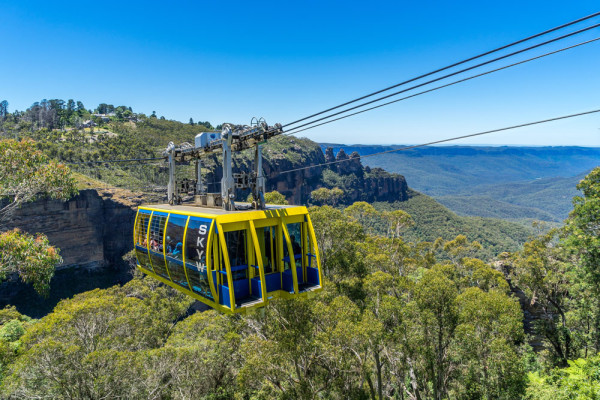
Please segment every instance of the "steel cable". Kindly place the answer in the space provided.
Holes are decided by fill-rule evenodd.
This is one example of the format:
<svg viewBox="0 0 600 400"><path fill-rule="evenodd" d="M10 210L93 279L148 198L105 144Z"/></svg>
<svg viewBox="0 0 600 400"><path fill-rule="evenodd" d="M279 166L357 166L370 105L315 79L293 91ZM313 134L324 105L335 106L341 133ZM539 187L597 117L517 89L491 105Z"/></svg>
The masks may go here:
<svg viewBox="0 0 600 400"><path fill-rule="evenodd" d="M599 23L561 36L505 55L475 65L425 82L381 97L337 112L300 125L290 129L293 130L298 129L315 123L356 109L406 92L450 77L481 67L500 60L508 58L560 40L591 30L600 26L600 23Z"/></svg>
<svg viewBox="0 0 600 400"><path fill-rule="evenodd" d="M319 112L286 124L282 126L284 127L295 124L325 113L381 93L392 89L415 81L449 69L497 52L534 39L556 31L600 15L600 11L553 28L511 43L466 59L424 74L418 76L402 82L374 92Z"/></svg>
<svg viewBox="0 0 600 400"><path fill-rule="evenodd" d="M388 150L363 156L360 156L361 159L389 153L408 150L457 140L461 139L474 137L509 130L530 126L556 121L600 112L600 108L595 110L589 111L563 116L527 123L496 129L471 134L459 136L443 139L421 144L408 146L396 149ZM277 174L278 175L329 165L336 164L352 160L354 159L352 158L342 160L338 160L324 163L316 164L310 166L292 169L283 171Z"/></svg>
<svg viewBox="0 0 600 400"><path fill-rule="evenodd" d="M284 133L284 135L291 135L314 128L356 115L379 108L395 103L412 98L417 96L435 91L483 76L519 65L571 49L600 40L600 37L557 50L550 52L525 60L508 65L492 70L437 87L410 95L405 97L388 102L362 110L327 121L301 129L294 131L294 128L288 132Z"/></svg>

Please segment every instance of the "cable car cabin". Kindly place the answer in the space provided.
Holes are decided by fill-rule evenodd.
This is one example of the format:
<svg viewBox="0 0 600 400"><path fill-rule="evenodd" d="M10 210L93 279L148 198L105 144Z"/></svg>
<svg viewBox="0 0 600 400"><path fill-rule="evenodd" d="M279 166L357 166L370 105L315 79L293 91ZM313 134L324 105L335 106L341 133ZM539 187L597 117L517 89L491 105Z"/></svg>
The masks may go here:
<svg viewBox="0 0 600 400"><path fill-rule="evenodd" d="M134 238L137 266L145 273L184 293L222 312L237 313L266 305L270 299L277 297L289 298L306 295L321 289L322 275L315 234L306 207L300 206L267 206L266 210L226 211L222 209L167 204L140 207L135 220Z"/></svg>

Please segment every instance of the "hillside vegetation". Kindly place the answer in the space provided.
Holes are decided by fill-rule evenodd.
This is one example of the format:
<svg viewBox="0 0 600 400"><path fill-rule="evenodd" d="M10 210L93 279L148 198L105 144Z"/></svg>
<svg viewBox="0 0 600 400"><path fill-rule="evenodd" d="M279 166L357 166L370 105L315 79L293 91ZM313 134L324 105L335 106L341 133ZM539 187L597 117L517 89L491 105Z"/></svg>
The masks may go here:
<svg viewBox="0 0 600 400"><path fill-rule="evenodd" d="M600 216L600 168L593 171L580 185L585 197L575 198L575 208L564 228L530 240L521 251L505 255L499 265L486 263L472 256L479 245L460 234L451 240L411 243L402 238L411 218L405 212L379 212L367 203L357 203L342 210L327 206L310 208L325 277L324 290L311 297L274 300L260 312L229 317L213 311L193 312L191 299L148 277L137 276L127 284L89 291L63 301L48 315L36 321L10 307L0 310L0 392L4 398L30 398L281 399L381 399L385 398L530 400L594 399L600 387L598 355L600 348L599 238L596 232ZM525 341L522 312L517 298L511 294L508 278L522 289L525 303L539 303L543 317L534 324L534 332L543 342L545 351L535 354ZM388 224L384 234L373 234L373 218ZM430 201L425 197L413 194L414 202Z"/></svg>
<svg viewBox="0 0 600 400"><path fill-rule="evenodd" d="M491 260L499 254L506 251L517 251L522 245L533 233L533 229L519 224L499 219L459 216L436 201L434 198L412 191L408 200L404 202L387 203L375 202L372 206L381 211L388 211L398 209L407 212L414 220L415 224L403 234L404 238L413 242L426 241L432 242L441 237L445 240L450 240L458 235L465 235L469 240L481 243L483 247L476 252L477 257L486 260Z"/></svg>
<svg viewBox="0 0 600 400"><path fill-rule="evenodd" d="M209 122L195 123L190 119L189 124L180 122L134 112L130 107L101 104L94 110L86 110L81 102L52 99L35 103L25 111L8 113L0 119L0 135L6 138L27 138L35 140L39 149L52 159L69 164L72 169L91 178L113 185L141 191L165 191L168 180L168 170L164 160L115 163L98 162L104 160L143 159L160 157L170 141L179 144L186 142L193 143L196 135L201 132L215 130ZM365 170L360 163L349 169L329 170L326 176L322 176L323 168L315 168L283 175L282 171L324 162L324 155L317 143L303 138L280 136L265 144L263 150L264 161L263 165L267 179L268 191L278 190L297 203L306 203L312 190L322 186L328 187L339 186L345 189L343 199L347 204L357 200L387 200L404 199L406 190L406 182L401 175L389 173L380 169ZM220 155L215 155L203 161L204 175L209 191L221 191L217 186L221 178ZM234 172L250 169L254 157L251 150L234 155ZM177 178L194 178L194 165L179 165L176 174ZM249 191L239 191L237 199L246 199ZM369 189L387 185L393 189L384 191Z"/></svg>
<svg viewBox="0 0 600 400"><path fill-rule="evenodd" d="M15 112L5 117L0 128L5 136L35 139L39 149L50 157L62 162L73 163L68 166L80 174L79 181L86 180L85 187L112 185L152 193L164 195L168 177L168 169L162 160L149 163L93 163L93 161L159 157L170 141L177 143L192 142L197 133L213 129L210 123L183 123L137 113L125 106L99 105L93 113L82 107L69 111L67 105L72 103L52 100L35 104L24 112ZM403 209L412 214L418 224L407 233L409 239L415 242L422 240L432 241L439 237L449 240L461 233L484 244L477 256L487 260L504 251L515 251L526 240L531 231L526 227L500 220L460 217L427 196L413 193L410 200L406 182L402 176L376 168L364 167L356 154L323 152L319 144L305 138L281 136L268 142L264 147L264 165L268 190L278 190L296 204L306 204L311 201L310 192L321 187L342 189L339 205L349 205L356 201L379 202L377 206L380 210ZM206 160L204 172L209 191L217 191L222 172L219 166L219 155ZM254 153L246 151L234 156L235 169L250 170ZM348 159L347 162L285 174L279 172L334 160ZM178 176L194 177L192 164L178 167ZM546 219L541 211L537 214L524 214L524 218ZM80 126L84 118L92 118L95 126L87 127ZM119 111L108 117L93 117L99 112ZM247 191L239 193L238 198L246 199L248 195Z"/></svg>
<svg viewBox="0 0 600 400"><path fill-rule="evenodd" d="M529 210L533 215L526 214L525 218L536 218L534 213L541 212L546 213L555 218L556 221L561 221L567 217L572 208L572 198L581 194L576 188L577 184L590 172L587 170L575 176L563 178L563 177L542 178L531 181L507 183L495 185L496 184L480 185L475 187L470 191L473 196L487 196L494 199L501 199L503 203L508 203L509 205L518 206L523 210ZM440 203L445 204L443 200L451 196L440 196ZM538 217L538 219L549 220L549 219ZM600 164L600 158L596 161Z"/></svg>
<svg viewBox="0 0 600 400"><path fill-rule="evenodd" d="M191 299L153 279L136 274L128 283L88 291L63 300L47 315L35 320L10 306L0 310L0 391L2 398L137 399L377 399L392 398L435 399L544 400L597 398L600 394L600 234L600 168L596 168L577 185L583 194L573 199L574 208L562 227L531 238L514 252L527 233L517 224L490 219L459 217L426 195L406 189L406 201L364 202L309 207L323 272L323 291L304 298L274 299L259 312L227 317L214 311L197 312ZM92 185L97 183L47 159L32 141L1 140L3 178L13 188L0 194L15 204L58 190L68 197L75 185ZM60 250L44 241L43 232L36 237L13 230L0 234L0 273L18 273L24 281L46 284L60 258ZM383 174L378 182L363 179L375 169L363 168L355 154L345 166L315 173L316 182L356 189L358 194L367 192L357 183L398 183L397 176ZM21 130L13 125L10 132L33 136L45 129L52 142L38 137L38 145L48 144L65 158L61 145L67 128L47 114L40 120L60 126ZM144 118L126 122L118 121L104 133L108 151L118 152L118 137L133 141ZM541 342L542 351L535 353L527 342L522 307L537 312L529 332ZM321 187L317 201L348 200L343 189ZM117 124L136 124L133 132L121 131ZM303 157L302 145L289 141L298 157ZM272 156L293 165L286 156L274 151ZM101 150L87 139L89 153ZM32 196L26 199L17 196L25 188ZM36 258L48 266L35 267ZM503 250L494 263L487 261Z"/></svg>

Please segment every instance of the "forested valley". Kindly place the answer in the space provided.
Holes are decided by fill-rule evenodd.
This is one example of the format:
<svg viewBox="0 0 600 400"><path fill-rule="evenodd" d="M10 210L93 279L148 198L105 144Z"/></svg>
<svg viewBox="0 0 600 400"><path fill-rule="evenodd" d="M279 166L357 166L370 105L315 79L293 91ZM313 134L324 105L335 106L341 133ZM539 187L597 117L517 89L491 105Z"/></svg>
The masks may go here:
<svg viewBox="0 0 600 400"><path fill-rule="evenodd" d="M499 218L530 223L532 219L558 224L565 219L572 208L571 198L579 194L576 189L577 183L597 165L600 158L600 147L559 146L467 146L455 145L409 149L402 151L390 152L403 146L397 145L349 145L321 144L322 147L332 147L336 152L343 148L347 152L357 152L370 167L380 167L387 171L402 173L410 183L412 188L430 196L461 216L474 216ZM375 154L383 151L388 153Z"/></svg>
<svg viewBox="0 0 600 400"><path fill-rule="evenodd" d="M195 312L193 300L136 271L131 253L125 261L131 263L133 279L121 285L81 293L60 302L50 314L35 320L9 306L0 311L0 390L3 398L254 399L592 399L600 397L600 170L596 168L577 185L582 194L573 199L573 209L560 228L520 231L510 223L500 230L493 219L460 220L447 213L434 224L438 229L425 230L419 225L433 204L413 192L399 205L392 202L342 202L353 181L338 170L325 173L328 177L310 195L310 215L314 225L326 281L323 291L309 298L272 301L269 306L243 316L226 316L213 311ZM211 124L180 123L133 113L131 109L102 105L93 113L68 101L58 107L46 102L21 113L0 112L4 137L0 140L0 219L9 217L16 207L41 195L67 200L84 184L108 181L142 185L157 173L141 172L145 167L77 167L79 175L60 163L125 158L155 157L168 131L170 140L188 140ZM16 274L44 296L61 253L43 234L34 235L16 230L3 232L0 227L0 274ZM523 309L516 292L539 313L530 330L525 331ZM474 223L482 238L460 233ZM96 116L96 126L83 127L92 114L113 114L108 117ZM487 243L485 229L503 238ZM513 243L514 232L530 237ZM272 193L271 199L285 203L285 197ZM96 176L84 175L94 169Z"/></svg>

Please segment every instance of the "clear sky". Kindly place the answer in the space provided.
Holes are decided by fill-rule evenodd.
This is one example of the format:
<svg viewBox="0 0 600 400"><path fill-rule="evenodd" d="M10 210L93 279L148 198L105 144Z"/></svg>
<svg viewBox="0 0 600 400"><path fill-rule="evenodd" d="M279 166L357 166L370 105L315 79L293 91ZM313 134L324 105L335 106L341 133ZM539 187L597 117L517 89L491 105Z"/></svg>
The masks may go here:
<svg viewBox="0 0 600 400"><path fill-rule="evenodd" d="M8 99L10 111L27 109L35 100L56 98L81 100L90 109L102 102L130 106L137 111L183 121L208 120L215 125L223 122L248 123L253 116L265 117L269 123L284 123L431 70L600 10L599 1L514 1L304 1L300 2L204 1L154 2L10 1L0 0L0 99ZM600 41L593 44L449 88L302 133L315 141L344 143L417 143L600 108ZM462 141L461 144L600 145L600 114ZM547 48L551 50L600 35L599 27L592 31Z"/></svg>

